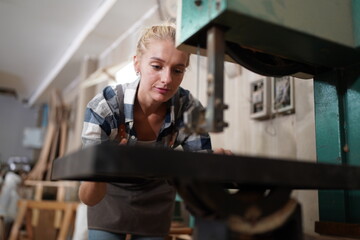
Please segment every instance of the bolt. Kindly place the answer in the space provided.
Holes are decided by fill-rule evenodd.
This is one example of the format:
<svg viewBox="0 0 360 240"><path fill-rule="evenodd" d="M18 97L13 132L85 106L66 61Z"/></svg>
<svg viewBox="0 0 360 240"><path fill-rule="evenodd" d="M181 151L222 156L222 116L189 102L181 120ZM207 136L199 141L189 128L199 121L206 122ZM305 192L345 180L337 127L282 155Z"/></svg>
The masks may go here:
<svg viewBox="0 0 360 240"><path fill-rule="evenodd" d="M194 1L195 5L199 7L202 3L202 0L196 0Z"/></svg>
<svg viewBox="0 0 360 240"><path fill-rule="evenodd" d="M214 78L213 74L209 73L207 77L207 82L210 84L212 84L214 80Z"/></svg>
<svg viewBox="0 0 360 240"><path fill-rule="evenodd" d="M217 108L222 106L222 102L220 98L216 98L215 101L215 107L217 107Z"/></svg>
<svg viewBox="0 0 360 240"><path fill-rule="evenodd" d="M219 12L221 4L221 0L217 0L216 3L216 10L218 10Z"/></svg>
<svg viewBox="0 0 360 240"><path fill-rule="evenodd" d="M217 127L221 128L225 128L228 127L228 123L220 120L221 121L219 121L215 124L217 124Z"/></svg>
<svg viewBox="0 0 360 240"><path fill-rule="evenodd" d="M220 109L224 110L228 109L228 105L227 104L223 104L221 98L216 98L215 103L215 107L218 108L222 108Z"/></svg>

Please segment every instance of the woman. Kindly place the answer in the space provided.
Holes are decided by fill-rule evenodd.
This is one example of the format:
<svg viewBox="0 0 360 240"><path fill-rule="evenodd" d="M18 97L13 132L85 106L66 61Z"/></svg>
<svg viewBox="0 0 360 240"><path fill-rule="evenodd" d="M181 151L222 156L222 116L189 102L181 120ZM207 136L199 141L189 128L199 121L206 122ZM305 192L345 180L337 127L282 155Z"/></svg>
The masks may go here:
<svg viewBox="0 0 360 240"><path fill-rule="evenodd" d="M89 102L86 113L82 138L85 146L111 140L117 140L122 144L137 144L158 146L175 147L181 145L185 151L211 151L211 142L208 134L199 135L185 133L182 129L183 123L183 113L191 107L202 108L201 104L187 91L179 87L183 79L186 68L189 64L189 54L175 49L175 30L174 26L161 25L151 27L145 30L138 43L136 54L133 59L136 73L139 77L137 81L114 88L110 87L105 88L102 93ZM125 239L127 234L132 234L132 239L151 240L159 240L166 236L170 227L175 191L167 182L159 180L147 180L137 184L106 183L94 182L82 182L79 191L80 200L88 206L88 217L89 239ZM224 149L218 149L217 153L225 153ZM123 108L124 121L121 120L121 112ZM119 99L120 91L123 97Z"/></svg>

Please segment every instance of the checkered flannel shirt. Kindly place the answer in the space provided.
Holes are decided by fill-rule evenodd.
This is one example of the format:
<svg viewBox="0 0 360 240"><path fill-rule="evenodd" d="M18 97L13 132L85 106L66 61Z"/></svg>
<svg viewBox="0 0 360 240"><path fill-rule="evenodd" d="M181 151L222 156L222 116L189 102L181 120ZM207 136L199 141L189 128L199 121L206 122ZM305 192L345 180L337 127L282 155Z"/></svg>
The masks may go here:
<svg viewBox="0 0 360 240"><path fill-rule="evenodd" d="M83 147L91 145L113 140L117 137L120 120L119 117L119 110L120 106L118 102L117 91L116 87L108 86L100 93L93 98L88 104L86 109L82 135ZM175 128L177 133L176 140L172 147L182 146L184 151L203 151L211 152L211 143L209 134L191 134L184 131L184 126L183 113L191 107L194 106L199 108L203 108L200 102L192 96L190 92L180 87L178 91L178 98L174 97L167 102L168 107L164 122L156 141L157 145L163 144L164 139L174 132L169 130ZM134 120L133 111L138 85L140 81L139 79L134 82L122 85L124 95L123 104L126 130L129 141L136 142L137 138L136 133L133 127ZM175 109L179 109L179 112L176 117ZM179 104L177 108L175 104Z"/></svg>

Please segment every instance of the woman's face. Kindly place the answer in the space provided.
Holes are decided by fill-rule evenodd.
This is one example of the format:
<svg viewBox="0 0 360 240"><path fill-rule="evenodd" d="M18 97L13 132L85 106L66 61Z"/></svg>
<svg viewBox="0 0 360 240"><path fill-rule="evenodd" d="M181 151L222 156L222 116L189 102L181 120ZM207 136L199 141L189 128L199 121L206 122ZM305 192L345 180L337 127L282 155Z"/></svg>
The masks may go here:
<svg viewBox="0 0 360 240"><path fill-rule="evenodd" d="M173 42L169 40L151 40L148 45L147 49L143 52L141 56L135 56L134 59L135 70L140 73L141 77L138 93L138 101L152 103L153 101L162 103L168 101L176 92L183 79L188 60L188 54L176 49Z"/></svg>

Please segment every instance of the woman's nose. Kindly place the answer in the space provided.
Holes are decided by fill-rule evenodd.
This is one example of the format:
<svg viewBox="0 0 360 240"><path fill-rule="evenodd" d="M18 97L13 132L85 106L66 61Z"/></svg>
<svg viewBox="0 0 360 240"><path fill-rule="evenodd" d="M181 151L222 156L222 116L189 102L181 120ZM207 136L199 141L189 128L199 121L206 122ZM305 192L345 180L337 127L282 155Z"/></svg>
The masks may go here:
<svg viewBox="0 0 360 240"><path fill-rule="evenodd" d="M164 70L163 68L161 79L162 82L167 84L171 82L172 81L171 70L166 68Z"/></svg>

